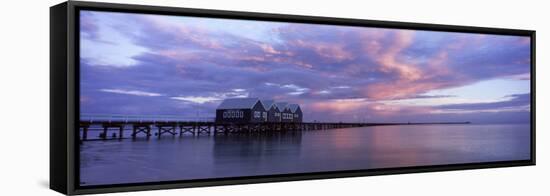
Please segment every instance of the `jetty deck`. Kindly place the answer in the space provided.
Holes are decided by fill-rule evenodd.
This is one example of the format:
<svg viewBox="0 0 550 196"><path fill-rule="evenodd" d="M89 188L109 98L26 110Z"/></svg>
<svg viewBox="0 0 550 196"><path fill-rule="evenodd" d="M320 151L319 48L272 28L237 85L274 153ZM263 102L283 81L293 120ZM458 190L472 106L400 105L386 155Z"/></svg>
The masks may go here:
<svg viewBox="0 0 550 196"><path fill-rule="evenodd" d="M111 138L124 139L124 132L127 128L132 130L131 137L135 138L142 135L148 138L154 135L159 138L163 135L182 135L188 133L195 135L205 134L207 135L228 134L239 133L244 134L268 132L308 131L359 127L376 126L407 125L449 124L468 124L471 122L443 122L421 123L357 123L335 122L302 122L298 123L288 122L273 122L251 123L229 123L209 121L190 121L168 120L161 121L153 120L80 120L79 126L81 133L80 139L84 141L88 140L88 132L91 130L101 131L100 136L101 139L107 139L111 132Z"/></svg>

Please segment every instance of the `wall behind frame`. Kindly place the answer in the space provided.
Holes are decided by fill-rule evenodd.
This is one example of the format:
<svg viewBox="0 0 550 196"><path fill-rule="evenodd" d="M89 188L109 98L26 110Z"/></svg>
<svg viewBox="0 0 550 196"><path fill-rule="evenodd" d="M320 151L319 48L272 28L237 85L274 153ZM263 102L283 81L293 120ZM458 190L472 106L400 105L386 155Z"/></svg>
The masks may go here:
<svg viewBox="0 0 550 196"><path fill-rule="evenodd" d="M8 1L3 4L0 20L2 27L2 34L0 38L2 57L0 89L2 89L2 101L0 101L2 129L0 173L1 195L60 195L48 189L49 113L49 7L63 1L59 0L35 0L33 1ZM251 196L260 194L265 195L294 195L298 194L319 195L359 194L388 195L506 195L540 194L549 192L545 185L550 178L545 174L550 173L548 150L550 145L547 141L550 136L547 131L550 126L542 117L550 115L548 103L540 100L550 99L548 91L540 87L537 91L537 110L539 118L537 129L537 166L413 174L307 181L185 189L123 193L116 195L221 195ZM348 0L322 1L271 0L267 1L242 0L224 1L207 0L195 1L173 0L158 1L151 0L111 0L106 2L171 6L308 15L416 22L475 26L498 27L537 30L537 76L549 75L548 65L550 61L550 57L542 55L550 52L549 46L543 43L550 43L550 27L545 20L550 14L546 11L544 2L531 0L507 2L503 1L482 1L468 0L452 2L443 2L434 0L401 1L391 0L369 1L370 2ZM539 87L550 82L549 77L536 77Z"/></svg>

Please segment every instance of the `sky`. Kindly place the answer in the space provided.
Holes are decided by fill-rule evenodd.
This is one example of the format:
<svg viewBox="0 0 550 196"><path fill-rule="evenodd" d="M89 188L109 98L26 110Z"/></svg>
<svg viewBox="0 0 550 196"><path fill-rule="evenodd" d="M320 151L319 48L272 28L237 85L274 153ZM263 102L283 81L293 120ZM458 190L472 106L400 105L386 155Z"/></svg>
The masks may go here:
<svg viewBox="0 0 550 196"><path fill-rule="evenodd" d="M187 117L214 117L216 108L223 99L253 97L300 104L305 121L356 122L401 122L470 121L474 123L528 123L530 119L530 37L358 27L296 23L190 17L91 11L80 11L80 105L82 114L91 115L108 114L153 116L164 115Z"/></svg>

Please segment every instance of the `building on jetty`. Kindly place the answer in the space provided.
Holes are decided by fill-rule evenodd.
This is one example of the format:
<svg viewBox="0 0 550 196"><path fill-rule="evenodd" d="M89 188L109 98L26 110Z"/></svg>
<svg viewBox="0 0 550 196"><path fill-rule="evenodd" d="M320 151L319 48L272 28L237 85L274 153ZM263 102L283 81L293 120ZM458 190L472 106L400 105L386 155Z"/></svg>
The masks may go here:
<svg viewBox="0 0 550 196"><path fill-rule="evenodd" d="M267 122L281 122L281 111L277 105L276 105L274 100L261 100L261 102L263 105L267 113Z"/></svg>
<svg viewBox="0 0 550 196"><path fill-rule="evenodd" d="M292 122L302 122L302 111L299 105L297 104L289 104L288 106L291 112L292 116Z"/></svg>
<svg viewBox="0 0 550 196"><path fill-rule="evenodd" d="M244 123L252 123L267 122L267 114L263 115L264 112L266 112L262 104L259 99L255 98L235 98L231 99L227 99L223 100L216 110L216 122Z"/></svg>
<svg viewBox="0 0 550 196"><path fill-rule="evenodd" d="M223 100L216 110L216 122L225 123L251 123L274 122L289 122L302 123L302 110L298 104L289 104L285 102L276 102L273 100L261 100L257 98L232 98Z"/></svg>
<svg viewBox="0 0 550 196"><path fill-rule="evenodd" d="M288 107L288 103L284 102L279 102L275 103L279 109L280 113L280 120L276 122L292 122L292 119L290 118L291 114L290 109Z"/></svg>

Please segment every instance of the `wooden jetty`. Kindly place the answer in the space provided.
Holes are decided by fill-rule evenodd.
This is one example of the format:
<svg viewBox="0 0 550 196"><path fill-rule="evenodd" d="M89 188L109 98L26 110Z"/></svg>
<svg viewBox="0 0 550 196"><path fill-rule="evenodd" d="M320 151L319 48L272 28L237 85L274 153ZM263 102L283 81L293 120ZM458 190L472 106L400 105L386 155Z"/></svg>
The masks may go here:
<svg viewBox="0 0 550 196"><path fill-rule="evenodd" d="M450 124L468 124L471 122L445 122L423 123L355 123L333 122L303 122L299 123L287 122L273 122L251 123L229 123L193 121L127 121L80 121L79 125L82 132L81 137L82 141L88 140L88 133L92 127L101 130L100 139L107 139L109 131L115 131L110 138L124 139L124 128L131 128L132 132L132 138L136 138L141 132L148 138L152 136L153 130L156 130L155 136L160 137L164 134L168 134L173 136L188 133L195 135L205 134L208 135L240 133L246 134L249 133L275 132L298 131L321 130L373 126L408 125ZM118 136L116 133L118 130Z"/></svg>

